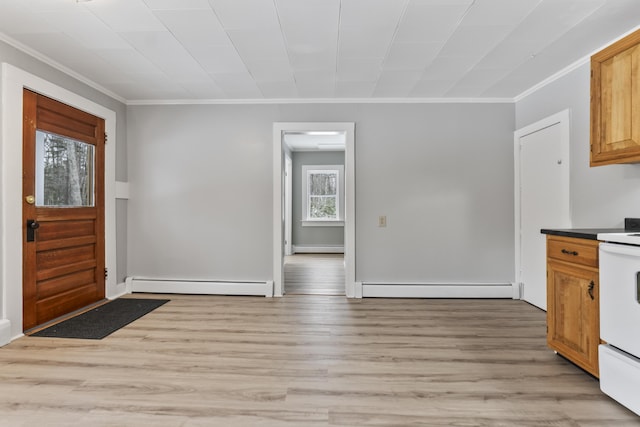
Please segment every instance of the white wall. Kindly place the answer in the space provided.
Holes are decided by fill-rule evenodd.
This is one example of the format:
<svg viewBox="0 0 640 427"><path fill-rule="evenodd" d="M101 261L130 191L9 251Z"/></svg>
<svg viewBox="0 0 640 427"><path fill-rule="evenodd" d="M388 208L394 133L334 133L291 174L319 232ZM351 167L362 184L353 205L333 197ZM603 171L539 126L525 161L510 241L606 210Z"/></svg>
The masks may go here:
<svg viewBox="0 0 640 427"><path fill-rule="evenodd" d="M129 106L128 110L129 174L132 195L128 205L129 275L136 276L222 280L271 280L272 247L272 161L272 122L356 122L356 280L363 281L467 283L508 283L513 281L513 156L514 104L292 104L272 105ZM377 228L377 217L387 214L388 228Z"/></svg>
<svg viewBox="0 0 640 427"><path fill-rule="evenodd" d="M628 165L610 165L591 168L589 164L590 136L590 65L586 63L570 73L524 98L516 103L516 127L520 128L565 109L571 109L571 175L570 182L572 226L576 228L622 227L624 217L640 217L640 164Z"/></svg>

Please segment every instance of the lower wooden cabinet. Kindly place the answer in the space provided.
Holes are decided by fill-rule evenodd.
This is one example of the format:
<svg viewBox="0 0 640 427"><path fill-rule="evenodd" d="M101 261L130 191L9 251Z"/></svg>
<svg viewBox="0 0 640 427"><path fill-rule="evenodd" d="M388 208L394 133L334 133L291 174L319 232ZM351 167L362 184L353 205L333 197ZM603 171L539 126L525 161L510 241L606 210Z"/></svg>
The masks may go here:
<svg viewBox="0 0 640 427"><path fill-rule="evenodd" d="M598 241L547 235L547 342L550 347L588 372L597 377L599 376L598 364L599 326L599 298Z"/></svg>

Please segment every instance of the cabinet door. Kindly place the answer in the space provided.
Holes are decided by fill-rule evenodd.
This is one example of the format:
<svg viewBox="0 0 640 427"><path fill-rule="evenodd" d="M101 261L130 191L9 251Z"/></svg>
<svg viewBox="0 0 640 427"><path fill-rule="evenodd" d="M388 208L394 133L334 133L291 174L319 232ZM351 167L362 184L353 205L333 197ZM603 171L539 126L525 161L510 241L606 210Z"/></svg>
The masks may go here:
<svg viewBox="0 0 640 427"><path fill-rule="evenodd" d="M598 376L598 356L597 349L599 342L599 297L598 272L562 263L549 262L548 267L548 326L547 338L549 346L595 376Z"/></svg>
<svg viewBox="0 0 640 427"><path fill-rule="evenodd" d="M591 166L615 163L623 163L640 162L640 44L640 30L619 41L593 56L591 62L592 72L591 95Z"/></svg>

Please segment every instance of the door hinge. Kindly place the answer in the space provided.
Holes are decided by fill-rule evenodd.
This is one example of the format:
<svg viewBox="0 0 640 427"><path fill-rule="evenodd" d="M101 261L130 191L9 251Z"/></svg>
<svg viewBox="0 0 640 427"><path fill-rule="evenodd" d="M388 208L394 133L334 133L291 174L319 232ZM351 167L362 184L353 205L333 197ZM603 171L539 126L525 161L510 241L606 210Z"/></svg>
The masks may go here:
<svg viewBox="0 0 640 427"><path fill-rule="evenodd" d="M108 136L106 132L104 134L104 144L107 144L108 138Z"/></svg>
<svg viewBox="0 0 640 427"><path fill-rule="evenodd" d="M104 279L107 280L108 276L108 268L105 268L104 271Z"/></svg>

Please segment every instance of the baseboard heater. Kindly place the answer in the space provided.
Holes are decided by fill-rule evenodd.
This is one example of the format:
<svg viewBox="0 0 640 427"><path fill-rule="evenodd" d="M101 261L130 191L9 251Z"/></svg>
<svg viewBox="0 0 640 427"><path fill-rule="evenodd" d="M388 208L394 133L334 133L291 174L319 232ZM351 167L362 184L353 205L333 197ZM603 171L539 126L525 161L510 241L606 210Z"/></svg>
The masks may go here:
<svg viewBox="0 0 640 427"><path fill-rule="evenodd" d="M362 297L405 298L515 298L514 289L512 284L442 284L420 283L405 284L399 283L374 283L362 282Z"/></svg>
<svg viewBox="0 0 640 427"><path fill-rule="evenodd" d="M151 278L129 277L126 280L127 290L130 292L190 294L211 295L237 295L258 296L273 297L273 281L259 282L211 281L195 280L157 279Z"/></svg>

